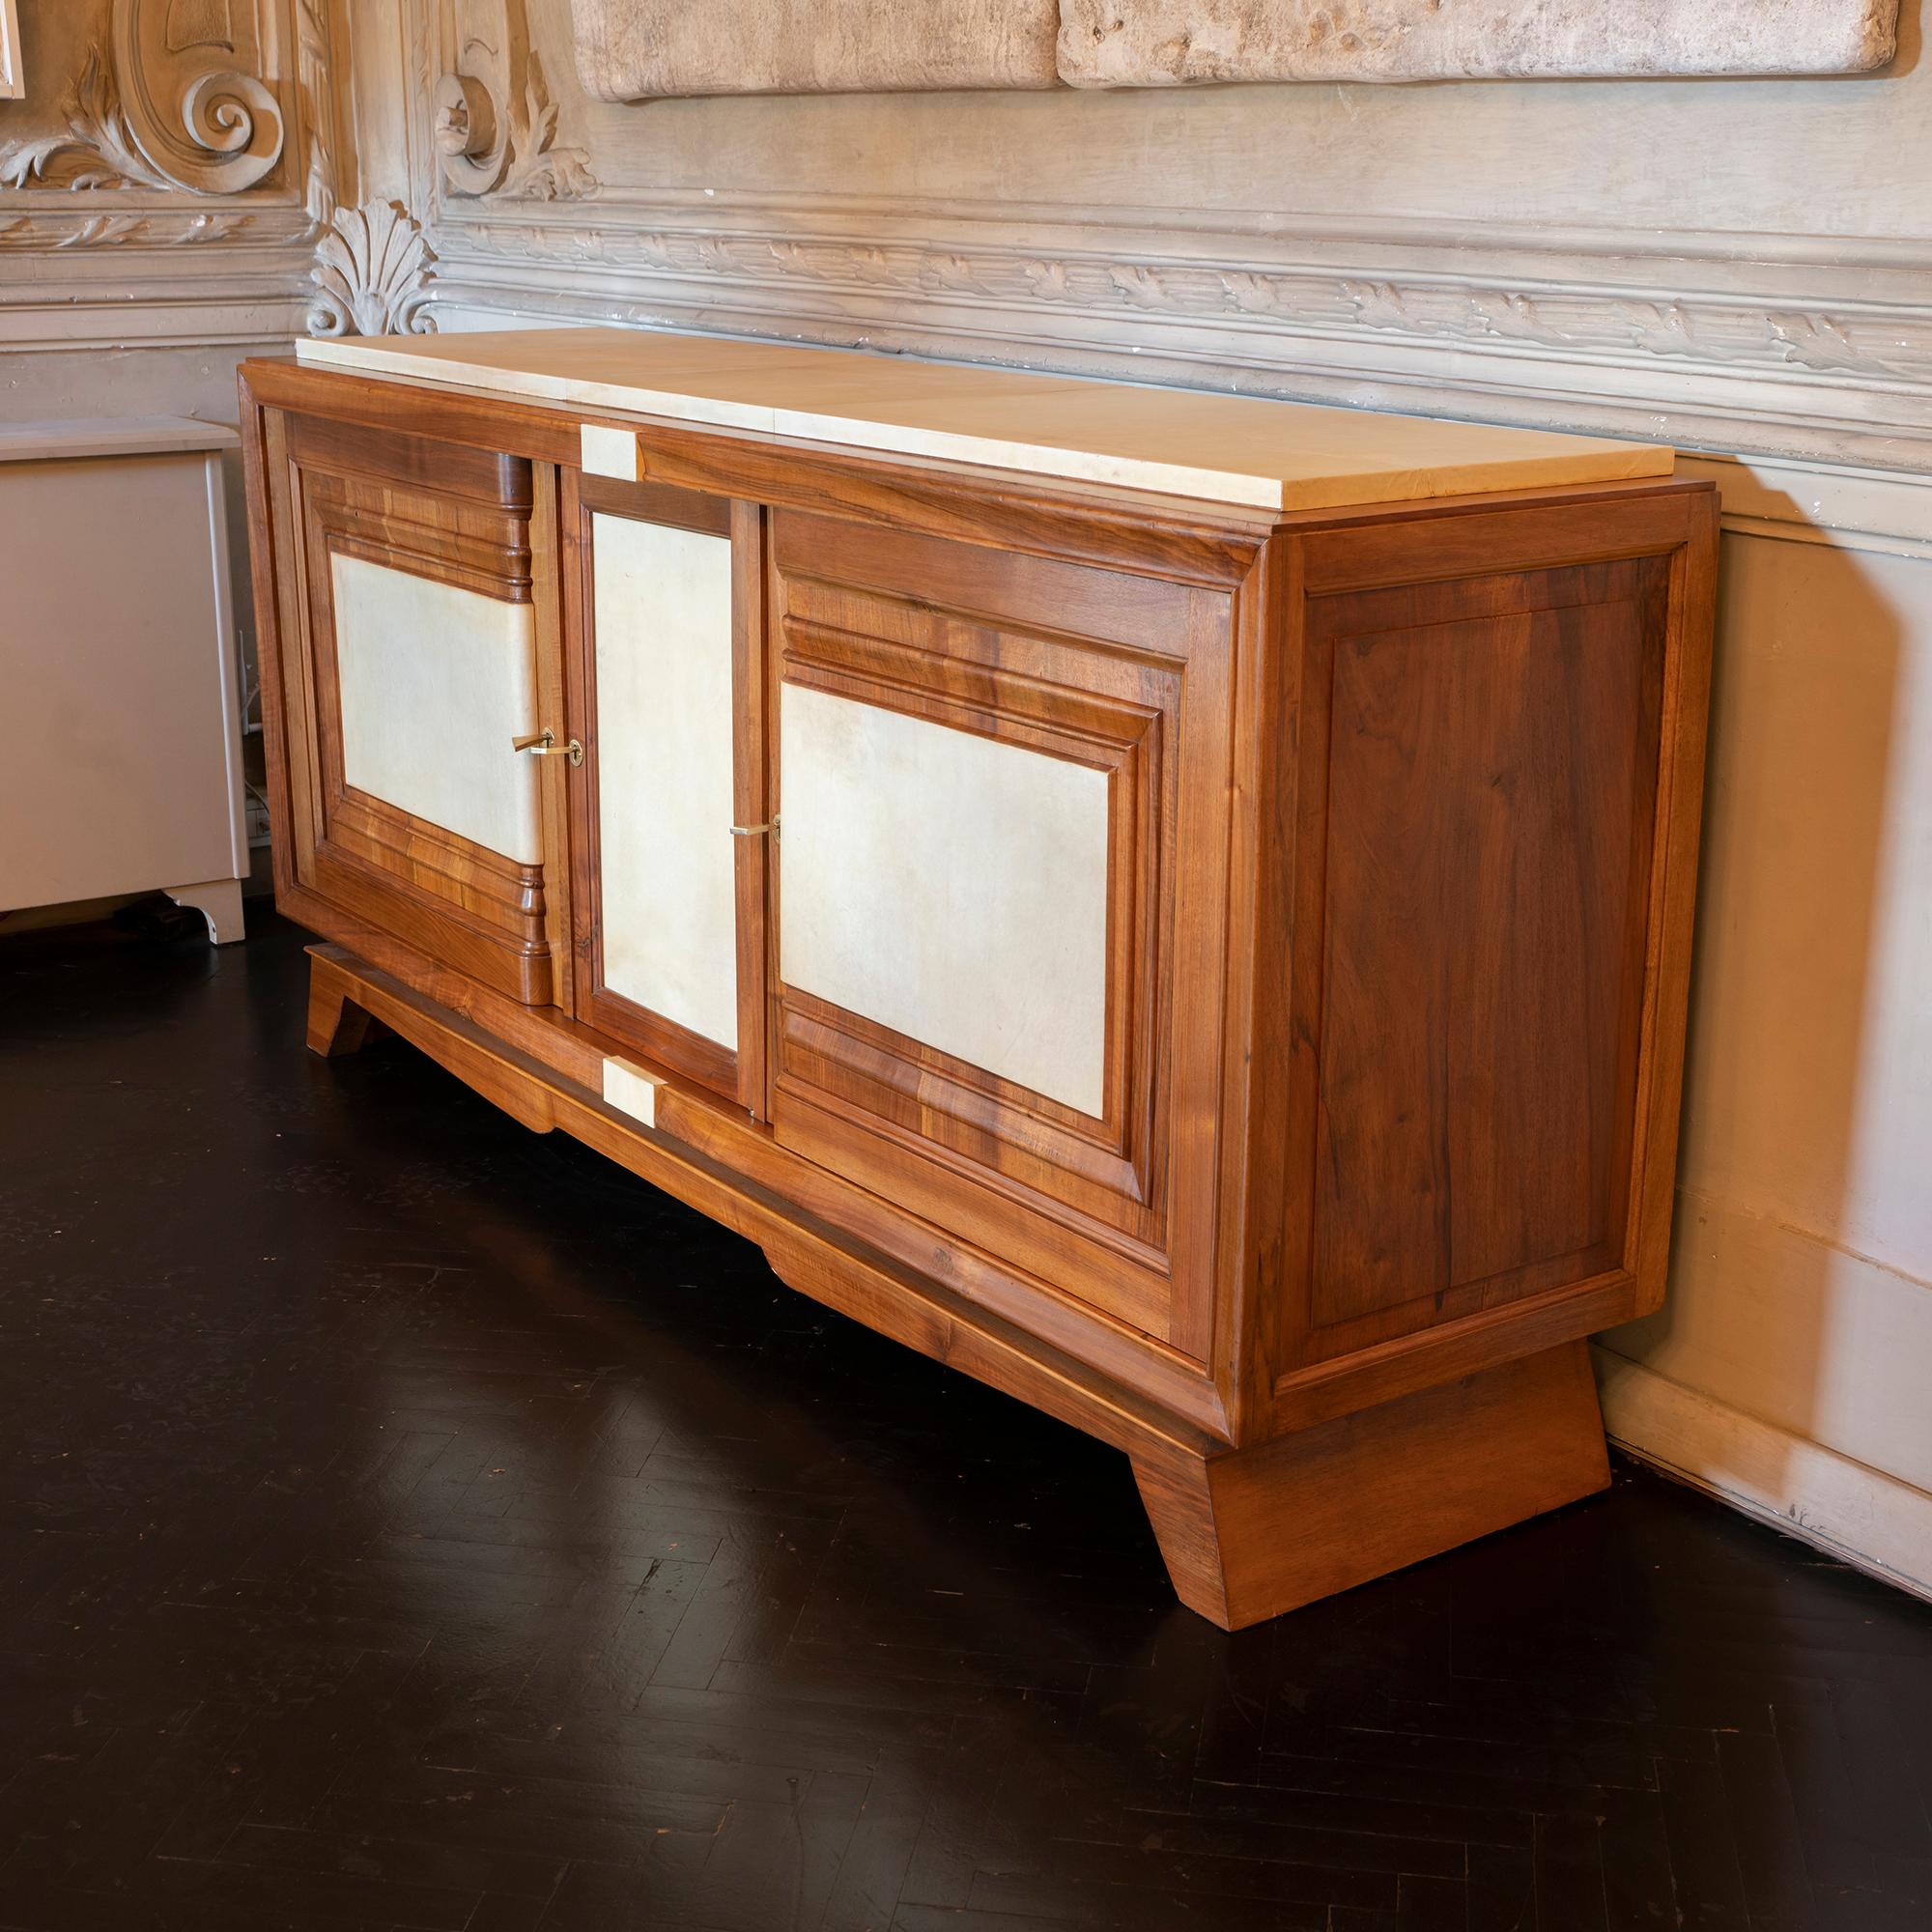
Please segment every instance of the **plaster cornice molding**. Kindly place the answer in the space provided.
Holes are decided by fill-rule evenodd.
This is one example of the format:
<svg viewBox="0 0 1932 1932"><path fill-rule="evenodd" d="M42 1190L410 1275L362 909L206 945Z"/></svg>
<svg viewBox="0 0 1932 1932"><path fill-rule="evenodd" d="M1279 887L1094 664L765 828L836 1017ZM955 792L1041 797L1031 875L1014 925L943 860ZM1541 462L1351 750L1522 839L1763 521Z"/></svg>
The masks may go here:
<svg viewBox="0 0 1932 1932"><path fill-rule="evenodd" d="M52 250L138 243L160 248L238 241L256 224L253 213L213 212L117 211L92 211L63 215L43 215L0 211L0 249Z"/></svg>
<svg viewBox="0 0 1932 1932"><path fill-rule="evenodd" d="M1192 320L1300 332L1374 333L1415 341L1557 351L1569 355L1663 359L1720 368L1804 369L1880 383L1932 384L1932 304L1889 303L1856 298L1825 304L1694 291L1640 290L1544 278L1512 281L1434 271L1355 273L1321 266L1112 253L1093 244L1045 251L985 242L960 249L905 240L578 221L445 212L452 242L476 258L537 260L623 274L934 298L1001 307Z"/></svg>
<svg viewBox="0 0 1932 1932"><path fill-rule="evenodd" d="M1932 560L1932 474L1902 474L1896 471L1775 459L1694 454L1680 460L1680 473L1714 481L1720 491L1723 529L1732 534Z"/></svg>

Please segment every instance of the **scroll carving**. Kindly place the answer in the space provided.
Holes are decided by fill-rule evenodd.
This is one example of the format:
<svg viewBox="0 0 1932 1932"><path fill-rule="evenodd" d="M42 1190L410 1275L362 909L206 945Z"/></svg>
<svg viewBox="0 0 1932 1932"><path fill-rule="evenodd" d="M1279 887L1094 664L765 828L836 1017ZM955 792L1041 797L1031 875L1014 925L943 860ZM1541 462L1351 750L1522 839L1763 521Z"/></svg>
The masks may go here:
<svg viewBox="0 0 1932 1932"><path fill-rule="evenodd" d="M257 60L251 23L237 24L230 0L115 0L108 46L94 45L62 102L67 132L0 146L0 185L14 187L41 185L84 189L146 187L221 196L242 192L267 179L283 154L285 121L276 97L250 69Z"/></svg>
<svg viewBox="0 0 1932 1932"><path fill-rule="evenodd" d="M548 201L591 195L598 187L583 149L558 144L559 114L530 32L526 0L504 0L494 8L488 0L470 0L459 31L459 69L440 75L434 94L434 134L443 185L451 193L473 197L496 193L524 199Z"/></svg>
<svg viewBox="0 0 1932 1932"><path fill-rule="evenodd" d="M446 185L459 194L482 195L498 185L507 162L507 143L499 133L495 99L487 83L474 75L452 72L440 76L434 97L435 140Z"/></svg>

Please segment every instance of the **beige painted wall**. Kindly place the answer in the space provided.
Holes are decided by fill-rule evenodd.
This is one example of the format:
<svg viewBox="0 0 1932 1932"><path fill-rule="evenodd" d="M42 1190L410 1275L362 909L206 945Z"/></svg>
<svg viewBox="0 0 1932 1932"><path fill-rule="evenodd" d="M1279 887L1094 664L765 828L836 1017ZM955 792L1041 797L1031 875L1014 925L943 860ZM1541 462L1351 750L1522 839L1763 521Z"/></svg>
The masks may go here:
<svg viewBox="0 0 1932 1932"><path fill-rule="evenodd" d="M1808 519L1734 529L1725 543L1704 870L1671 1297L1664 1313L1606 1338L1605 1389L1611 1422L1639 1447L1932 1590L1932 479L1897 480L1861 512L1878 529L1844 528L1824 543ZM1771 500L1796 487L1832 503L1838 479L1788 472L1771 478ZM1726 500L1754 503L1763 484L1733 480Z"/></svg>

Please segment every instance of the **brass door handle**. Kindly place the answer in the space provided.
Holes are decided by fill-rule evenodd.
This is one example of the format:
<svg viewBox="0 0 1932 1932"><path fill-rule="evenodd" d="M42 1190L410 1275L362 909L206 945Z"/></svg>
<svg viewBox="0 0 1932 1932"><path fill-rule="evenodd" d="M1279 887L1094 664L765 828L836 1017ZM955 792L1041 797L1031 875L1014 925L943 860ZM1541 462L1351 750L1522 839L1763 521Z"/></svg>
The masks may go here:
<svg viewBox="0 0 1932 1932"><path fill-rule="evenodd" d="M512 742L514 751L537 756L554 755L565 755L573 766L582 766L584 754L582 743L573 737L564 747L556 745L552 731L547 730L516 738Z"/></svg>
<svg viewBox="0 0 1932 1932"><path fill-rule="evenodd" d="M780 820L775 816L770 822L753 825L733 825L729 828L732 836L747 838L769 834L776 838L780 831Z"/></svg>

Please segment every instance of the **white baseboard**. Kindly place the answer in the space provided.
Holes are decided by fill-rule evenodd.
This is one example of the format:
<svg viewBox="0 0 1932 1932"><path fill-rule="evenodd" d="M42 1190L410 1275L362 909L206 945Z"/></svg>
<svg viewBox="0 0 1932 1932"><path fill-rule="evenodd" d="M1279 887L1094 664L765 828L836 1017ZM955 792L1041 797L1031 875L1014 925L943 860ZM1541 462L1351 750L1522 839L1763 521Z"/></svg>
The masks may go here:
<svg viewBox="0 0 1932 1932"><path fill-rule="evenodd" d="M1607 1434L1619 1447L1640 1460L1887 1582L1932 1601L1932 1493L1723 1404L1599 1346L1593 1351Z"/></svg>

